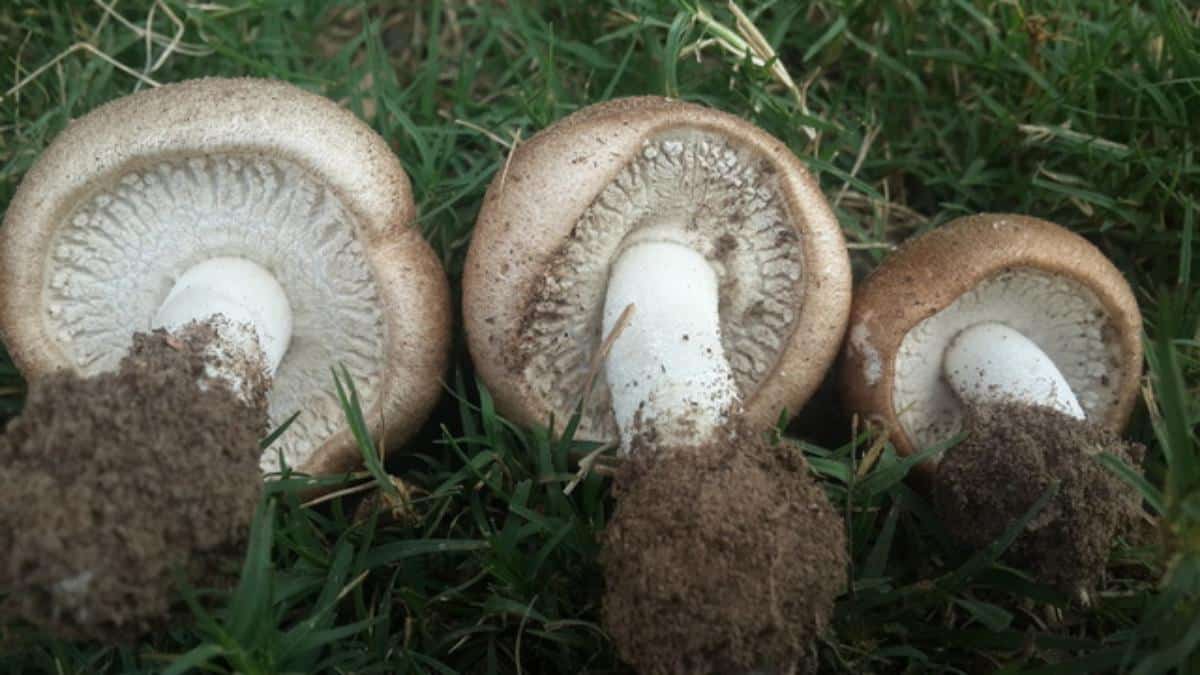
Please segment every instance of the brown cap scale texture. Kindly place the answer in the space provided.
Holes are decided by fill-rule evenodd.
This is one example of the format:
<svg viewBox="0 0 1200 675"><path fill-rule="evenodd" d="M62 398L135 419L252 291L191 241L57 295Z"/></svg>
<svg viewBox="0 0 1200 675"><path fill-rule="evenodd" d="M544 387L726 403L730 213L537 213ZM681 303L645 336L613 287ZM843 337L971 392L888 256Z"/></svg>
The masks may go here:
<svg viewBox="0 0 1200 675"><path fill-rule="evenodd" d="M478 218L464 274L465 325L472 357L500 410L522 425L546 424L552 415L562 424L581 399L602 342L601 314L609 267L626 235L667 221L684 224L690 243L719 270L722 339L742 395L748 422L757 427L773 424L782 412L795 413L819 383L836 352L844 330L850 294L849 266L841 231L817 184L783 143L737 117L707 108L657 97L639 97L594 105L566 118L521 144L490 186ZM601 367L580 425L580 436L609 439L616 437Z"/></svg>
<svg viewBox="0 0 1200 675"><path fill-rule="evenodd" d="M849 409L885 426L899 452L908 455L951 436L961 427L961 410L940 379L941 346L959 330L979 321L999 321L1018 328L1053 359L1079 398L1088 419L1119 431L1127 422L1137 395L1142 368L1141 320L1134 294L1121 274L1099 250L1083 238L1055 224L1032 217L1008 214L985 214L961 218L911 240L886 259L856 290L840 375L843 398Z"/></svg>
<svg viewBox="0 0 1200 675"><path fill-rule="evenodd" d="M439 395L439 380L447 361L450 318L448 286L438 260L414 226L415 210L407 175L383 139L353 115L328 100L285 83L263 80L210 78L163 86L114 101L69 124L29 171L8 208L0 234L0 333L17 364L30 379L64 368L85 376L114 369L136 330L145 330L176 277L193 264L219 255L245 257L271 271L285 288L294 316L294 333L271 394L271 418L274 425L300 410L301 416L277 443L293 467L316 473L340 472L360 461L333 392L330 368L344 362L359 385L368 422L377 427L382 419L392 443L405 438L421 423Z"/></svg>

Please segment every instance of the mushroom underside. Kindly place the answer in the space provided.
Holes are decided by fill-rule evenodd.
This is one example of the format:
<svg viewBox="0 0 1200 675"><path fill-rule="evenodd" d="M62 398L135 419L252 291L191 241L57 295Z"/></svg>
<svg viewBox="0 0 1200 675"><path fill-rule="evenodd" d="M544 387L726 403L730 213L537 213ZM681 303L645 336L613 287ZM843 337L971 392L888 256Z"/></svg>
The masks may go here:
<svg viewBox="0 0 1200 675"><path fill-rule="evenodd" d="M113 370L129 347L132 332L151 329L156 313L178 277L208 259L227 257L246 259L268 270L284 289L294 314L294 330L287 353L278 367L270 397L270 422L276 426L298 411L302 414L262 457L261 466L266 471L278 470L280 452L289 466L300 466L319 445L343 426L340 406L331 386L330 365L346 365L366 402L374 400L384 371L386 336L380 298L362 243L356 238L356 219L332 188L297 162L262 152L228 152L189 158L169 157L140 164L101 186L69 210L51 239L42 288L45 330L79 374L88 376Z"/></svg>
<svg viewBox="0 0 1200 675"><path fill-rule="evenodd" d="M985 323L1001 324L1016 331L1034 343L1050 359L1067 382L1089 420L1103 420L1109 409L1118 403L1123 362L1119 344L1114 340L1110 314L1098 297L1083 284L1065 276L1030 268L1015 268L1000 273L980 283L940 311L917 324L905 334L895 356L892 392L893 406L902 427L915 446L922 449L947 440L963 429L964 405L944 378L943 356L955 337L966 329Z"/></svg>
<svg viewBox="0 0 1200 675"><path fill-rule="evenodd" d="M788 340L804 300L804 248L781 188L779 176L771 161L733 140L701 129L677 129L651 137L582 214L567 241L539 280L527 306L509 368L520 373L534 396L564 420L581 400L586 400L579 434L596 439L618 437L603 372L592 380L592 361L602 342L602 314L611 265L630 236L647 229L670 229L673 237L705 257L718 274L721 341L740 392L752 392L772 370ZM595 385L585 399L584 387L590 380Z"/></svg>

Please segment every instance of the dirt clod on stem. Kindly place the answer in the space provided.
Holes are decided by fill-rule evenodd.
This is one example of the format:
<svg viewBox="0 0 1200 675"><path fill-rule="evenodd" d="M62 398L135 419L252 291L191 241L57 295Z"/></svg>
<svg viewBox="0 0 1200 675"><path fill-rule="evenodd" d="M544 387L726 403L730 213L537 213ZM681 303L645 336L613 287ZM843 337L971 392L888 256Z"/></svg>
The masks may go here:
<svg viewBox="0 0 1200 675"><path fill-rule="evenodd" d="M1141 512L1139 493L1096 460L1101 452L1111 453L1135 469L1141 465L1144 447L1124 441L1111 431L1044 407L1008 403L974 407L967 415L965 440L947 452L939 466L933 490L934 503L953 537L976 551L999 538L1012 523L1020 519L1057 480L1060 489L1050 503L1033 519L1005 554L1005 560L1035 575L1039 580L1071 592L1090 590L1102 575L1114 540L1132 527Z"/></svg>
<svg viewBox="0 0 1200 675"><path fill-rule="evenodd" d="M0 616L22 618L62 638L123 641L162 625L172 604L175 569L181 570L195 585L220 584L235 578L249 526L262 489L258 443L268 424L264 400L256 407L247 406L222 380L207 379L204 348L215 334L209 325L195 323L172 336L162 331L134 336L134 346L115 372L86 379L67 374L55 374L31 385L25 410L0 437L0 482L6 493L0 504L0 587L9 593L0 607Z"/></svg>
<svg viewBox="0 0 1200 675"><path fill-rule="evenodd" d="M699 447L634 449L634 458L626 462L616 477L617 513L606 530L602 558L607 583L602 619L621 656L641 673L738 673L760 668L785 669L809 659L814 640L827 625L834 600L846 583L845 531L840 521L798 451L771 445L749 432L738 430L724 433L726 440Z"/></svg>

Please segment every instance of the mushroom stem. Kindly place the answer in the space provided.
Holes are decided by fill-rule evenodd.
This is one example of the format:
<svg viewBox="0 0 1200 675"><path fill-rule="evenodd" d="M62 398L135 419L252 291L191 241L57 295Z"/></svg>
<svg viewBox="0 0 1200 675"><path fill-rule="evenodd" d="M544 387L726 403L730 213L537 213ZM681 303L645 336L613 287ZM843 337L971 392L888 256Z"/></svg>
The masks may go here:
<svg viewBox="0 0 1200 675"><path fill-rule="evenodd" d="M624 452L629 452L634 438L641 433L653 433L660 440L677 444L701 444L726 422L741 400L720 337L718 306L718 277L704 256L686 245L673 241L654 240L634 243L621 252L612 268L605 300L603 320L604 334L609 335L627 306L635 306L626 326L614 341L606 360L606 375Z"/></svg>
<svg viewBox="0 0 1200 675"><path fill-rule="evenodd" d="M1085 415L1069 384L1051 359L1032 341L1019 332L1001 323L985 322L965 328L954 337L943 357L943 375L960 399L975 403L989 403L1013 400L1051 408L1077 419L1084 419Z"/></svg>
<svg viewBox="0 0 1200 675"><path fill-rule="evenodd" d="M273 375L289 346L292 328L292 313L285 292L273 275L258 264L241 258L217 257L200 263L187 270L177 281L156 314L153 326L175 331L194 321L201 322L220 316L227 320L219 330L224 349L246 355L261 354L267 375Z"/></svg>

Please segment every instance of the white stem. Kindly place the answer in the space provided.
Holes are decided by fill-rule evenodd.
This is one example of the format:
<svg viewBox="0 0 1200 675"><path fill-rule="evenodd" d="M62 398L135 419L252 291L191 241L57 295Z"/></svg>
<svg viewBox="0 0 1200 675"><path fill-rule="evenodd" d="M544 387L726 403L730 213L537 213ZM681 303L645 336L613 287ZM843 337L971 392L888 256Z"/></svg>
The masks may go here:
<svg viewBox="0 0 1200 675"><path fill-rule="evenodd" d="M224 317L219 333L225 358L219 362L235 363L237 352L246 355L261 354L268 375L273 375L289 346L292 329L292 313L285 292L273 275L258 264L240 258L220 257L202 262L187 270L176 282L156 314L153 327L174 331L194 321L205 321L216 316ZM219 373L234 381L235 386L241 386L241 377L237 374Z"/></svg>
<svg viewBox="0 0 1200 675"><path fill-rule="evenodd" d="M720 340L718 278L705 257L686 245L673 241L654 240L632 243L619 255L612 268L605 300L603 322L604 334L608 336L627 306L634 305L630 319L612 345L606 360L606 375L625 453L629 451L632 440L640 433L650 433L661 442L680 444L702 444L734 414L740 397Z"/></svg>
<svg viewBox="0 0 1200 675"><path fill-rule="evenodd" d="M943 372L951 387L962 400L976 402L1018 401L1052 408L1077 419L1085 419L1084 412L1065 378L1049 357L1032 341L1019 332L1001 323L980 323L963 330L954 337L944 355Z"/></svg>

